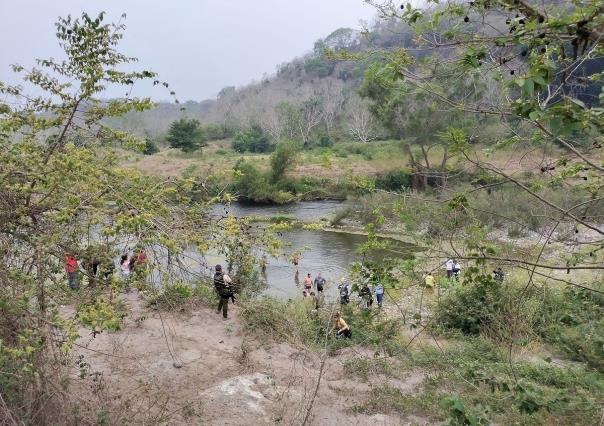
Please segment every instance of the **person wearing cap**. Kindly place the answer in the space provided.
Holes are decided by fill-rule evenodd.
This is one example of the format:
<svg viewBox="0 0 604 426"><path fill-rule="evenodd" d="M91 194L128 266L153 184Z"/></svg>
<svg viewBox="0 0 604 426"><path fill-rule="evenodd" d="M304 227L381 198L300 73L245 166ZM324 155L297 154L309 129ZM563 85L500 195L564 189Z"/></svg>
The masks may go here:
<svg viewBox="0 0 604 426"><path fill-rule="evenodd" d="M229 299L233 294L231 286L232 281L228 274L223 271L221 265L216 265L215 268L214 281L214 285L220 299L217 309L217 314L222 310L224 320L228 318L228 303Z"/></svg>

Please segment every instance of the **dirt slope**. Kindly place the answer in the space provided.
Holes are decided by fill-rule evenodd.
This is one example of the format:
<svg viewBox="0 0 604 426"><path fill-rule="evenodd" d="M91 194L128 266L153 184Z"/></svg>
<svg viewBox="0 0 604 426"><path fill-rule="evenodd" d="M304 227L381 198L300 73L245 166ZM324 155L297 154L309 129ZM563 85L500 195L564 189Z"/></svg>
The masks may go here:
<svg viewBox="0 0 604 426"><path fill-rule="evenodd" d="M231 425L302 424L316 388L321 362L320 355L312 354L286 344L266 345L243 337L239 323L237 306L233 309L227 322L211 310L202 308L190 313L171 314L148 310L135 292L124 296L130 311L123 329L116 333L102 333L92 338L89 330L81 329L75 356L80 359L85 378L79 378L79 370L74 371L71 380L82 399L98 401L98 414L109 424ZM347 350L325 360L324 371L308 421L311 425L377 425L428 424L411 413L404 419L386 413L370 416L354 413L353 408L365 399L372 386L386 382L406 392L411 392L424 381L422 372L411 374L404 380L389 380L385 377L374 377L366 382L346 374L343 368L345 360L355 356L372 354L357 350Z"/></svg>

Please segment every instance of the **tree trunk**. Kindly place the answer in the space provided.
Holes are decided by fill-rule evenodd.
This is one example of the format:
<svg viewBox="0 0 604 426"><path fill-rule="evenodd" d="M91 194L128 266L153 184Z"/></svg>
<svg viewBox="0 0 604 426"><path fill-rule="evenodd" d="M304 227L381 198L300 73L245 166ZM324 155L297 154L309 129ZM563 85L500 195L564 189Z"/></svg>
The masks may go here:
<svg viewBox="0 0 604 426"><path fill-rule="evenodd" d="M445 190L447 183L447 178L446 165L448 158L448 148L445 144L444 149L444 151L442 160L440 168L441 176L441 190Z"/></svg>
<svg viewBox="0 0 604 426"><path fill-rule="evenodd" d="M412 185L412 189L416 191L423 191L426 187L427 180L427 176L423 175L421 166L418 162L413 154L409 144L407 143L403 145L409 157L409 164L411 168Z"/></svg>

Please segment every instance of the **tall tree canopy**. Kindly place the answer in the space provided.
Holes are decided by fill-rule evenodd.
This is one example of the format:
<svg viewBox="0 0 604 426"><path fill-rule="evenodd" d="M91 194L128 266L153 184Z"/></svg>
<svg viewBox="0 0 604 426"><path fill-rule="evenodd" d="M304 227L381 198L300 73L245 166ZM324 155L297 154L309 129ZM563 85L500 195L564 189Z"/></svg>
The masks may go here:
<svg viewBox="0 0 604 426"><path fill-rule="evenodd" d="M198 120L182 118L172 123L169 127L166 139L172 148L182 149L185 152L190 152L195 151L206 145L206 140Z"/></svg>

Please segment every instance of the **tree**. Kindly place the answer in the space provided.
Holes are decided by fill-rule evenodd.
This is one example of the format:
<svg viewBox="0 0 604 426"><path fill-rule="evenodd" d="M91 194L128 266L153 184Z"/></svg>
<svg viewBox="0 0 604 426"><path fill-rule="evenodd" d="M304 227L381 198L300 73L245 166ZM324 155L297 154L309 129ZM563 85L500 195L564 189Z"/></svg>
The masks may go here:
<svg viewBox="0 0 604 426"><path fill-rule="evenodd" d="M365 101L358 96L354 96L348 100L346 111L348 112L347 121L348 130L353 139L362 142L368 142L375 139L377 134L375 119L369 108L369 102Z"/></svg>
<svg viewBox="0 0 604 426"><path fill-rule="evenodd" d="M287 169L295 163L296 158L299 148L295 142L288 140L283 140L278 143L275 150L271 155L270 161L271 165L271 178L272 182L277 182L283 177Z"/></svg>
<svg viewBox="0 0 604 426"><path fill-rule="evenodd" d="M577 271L600 271L604 268L596 253L604 249L600 210L604 198L604 168L601 159L604 110L601 81L603 74L599 65L603 60L604 3L600 0L582 3L566 1L538 5L523 1L471 2L467 6L459 3L432 4L418 9L410 3L401 8L391 2L370 2L376 4L384 17L404 20L416 34L423 51L432 53L430 58L416 58L399 45L382 56L383 61L374 66L372 78L366 89L371 99L381 99L374 104L375 113L382 113L386 123L396 123L400 112L406 114L407 110L394 108L380 109L397 102L397 96L419 100L418 107L433 108L431 114L441 130L435 113L444 110L451 116L446 129L438 131L437 136L450 155L454 155L462 166L480 175L480 183L439 193L443 199L410 203L408 198L399 205L402 218L418 210L420 204L424 215L435 209L435 203L444 203L445 208L440 211L448 242L442 240L442 234L434 233L422 238L424 247L440 247L428 256L461 258L472 264L467 281L489 292L490 274L483 274L489 261L528 271L514 309L521 309L523 298L541 276L549 286L554 282L594 294L603 292L597 278L585 279ZM500 212L476 206L480 196L490 197L494 187L504 187L522 195L525 203L531 203L531 218L540 220L539 241L533 246L533 256L513 254L489 242L484 225L484 217L495 217L507 225L530 227L508 211L510 199ZM489 150L476 149L475 141L485 117L491 117L509 130L506 135L497 138ZM542 255L555 237L568 248L568 252L547 260ZM539 152L541 157L530 170L518 173L516 168L526 156ZM502 331L508 340L511 366L516 323ZM497 163L487 155L498 149L506 149ZM413 124L413 117L401 115L403 125ZM577 194L577 199L568 200L568 194ZM458 241L454 248L446 247L452 241Z"/></svg>
<svg viewBox="0 0 604 426"><path fill-rule="evenodd" d="M302 136L302 130L304 127L304 117L301 109L297 106L289 102L281 102L275 106L275 108L280 123L281 123L282 132L289 140L300 139Z"/></svg>
<svg viewBox="0 0 604 426"><path fill-rule="evenodd" d="M254 125L245 131L240 132L234 137L232 145L234 150L238 152L246 152L246 151L258 153L264 153L269 151L272 147L268 138L258 125Z"/></svg>
<svg viewBox="0 0 604 426"><path fill-rule="evenodd" d="M79 18L59 18L55 28L65 59L41 59L36 68L13 67L33 89L34 97L25 93L23 87L0 83L0 270L0 381L2 390L0 423L63 424L72 422L97 423L96 411L82 403L83 399L68 398L68 366L73 366L70 355L81 321L91 327L93 336L105 329L118 327L121 321L112 296L123 285L108 276L87 276L88 286L85 292L68 292L63 273L66 254L74 255L90 275L95 262L100 262L100 269L110 271L114 261L112 254L144 246L150 255L149 265L153 265L162 283L174 276L178 263L166 265L162 258L176 259L186 249L196 246L205 248L208 222L202 218L205 205L190 198L193 181L163 180L120 166L113 150L116 143L125 149L141 149L144 142L125 132L115 130L104 124L106 118L120 115L132 110L143 111L153 106L148 98L102 99L106 85L130 87L138 81L151 79L164 86L150 70L128 71L128 64L133 60L116 50L125 28L123 24L104 24L104 13L94 17L84 14ZM63 316L58 308L68 301L81 315Z"/></svg>
<svg viewBox="0 0 604 426"><path fill-rule="evenodd" d="M158 152L159 152L159 148L158 148L156 143L155 142L151 137L147 137L146 139L145 137L145 145L143 150L143 154L148 155L152 155Z"/></svg>
<svg viewBox="0 0 604 426"><path fill-rule="evenodd" d="M439 96L454 99L462 98L467 101L481 98L483 92L481 83L473 76L447 78L453 70L439 69L438 73L439 79L435 81L433 68L441 59L433 58L413 67L415 75L421 79L432 81L431 92L424 90L408 80L402 80L398 74L378 63L373 64L366 72L365 77L360 93L374 102L370 105L370 109L377 119L397 137L401 138L405 150L409 159L409 165L412 171L414 189L423 190L428 188L430 178L439 180L441 187L445 188L447 180L447 162L450 156L447 143L438 136L454 122L458 127L471 126L477 122L478 116L461 112L442 103ZM411 57L403 53L399 53L399 65L414 62ZM438 155L440 159L436 165L431 160Z"/></svg>
<svg viewBox="0 0 604 426"><path fill-rule="evenodd" d="M321 102L322 106L321 111L321 119L324 125L327 135L333 137L334 129L337 122L344 114L344 107L346 99L344 94L345 86L344 82L338 79L331 78L327 78L320 81L316 86L316 91L321 94Z"/></svg>
<svg viewBox="0 0 604 426"><path fill-rule="evenodd" d="M206 141L200 126L200 122L195 119L187 119L183 118L174 122L170 125L166 139L172 148L176 148L181 149L185 152L192 152L197 150L206 145Z"/></svg>

